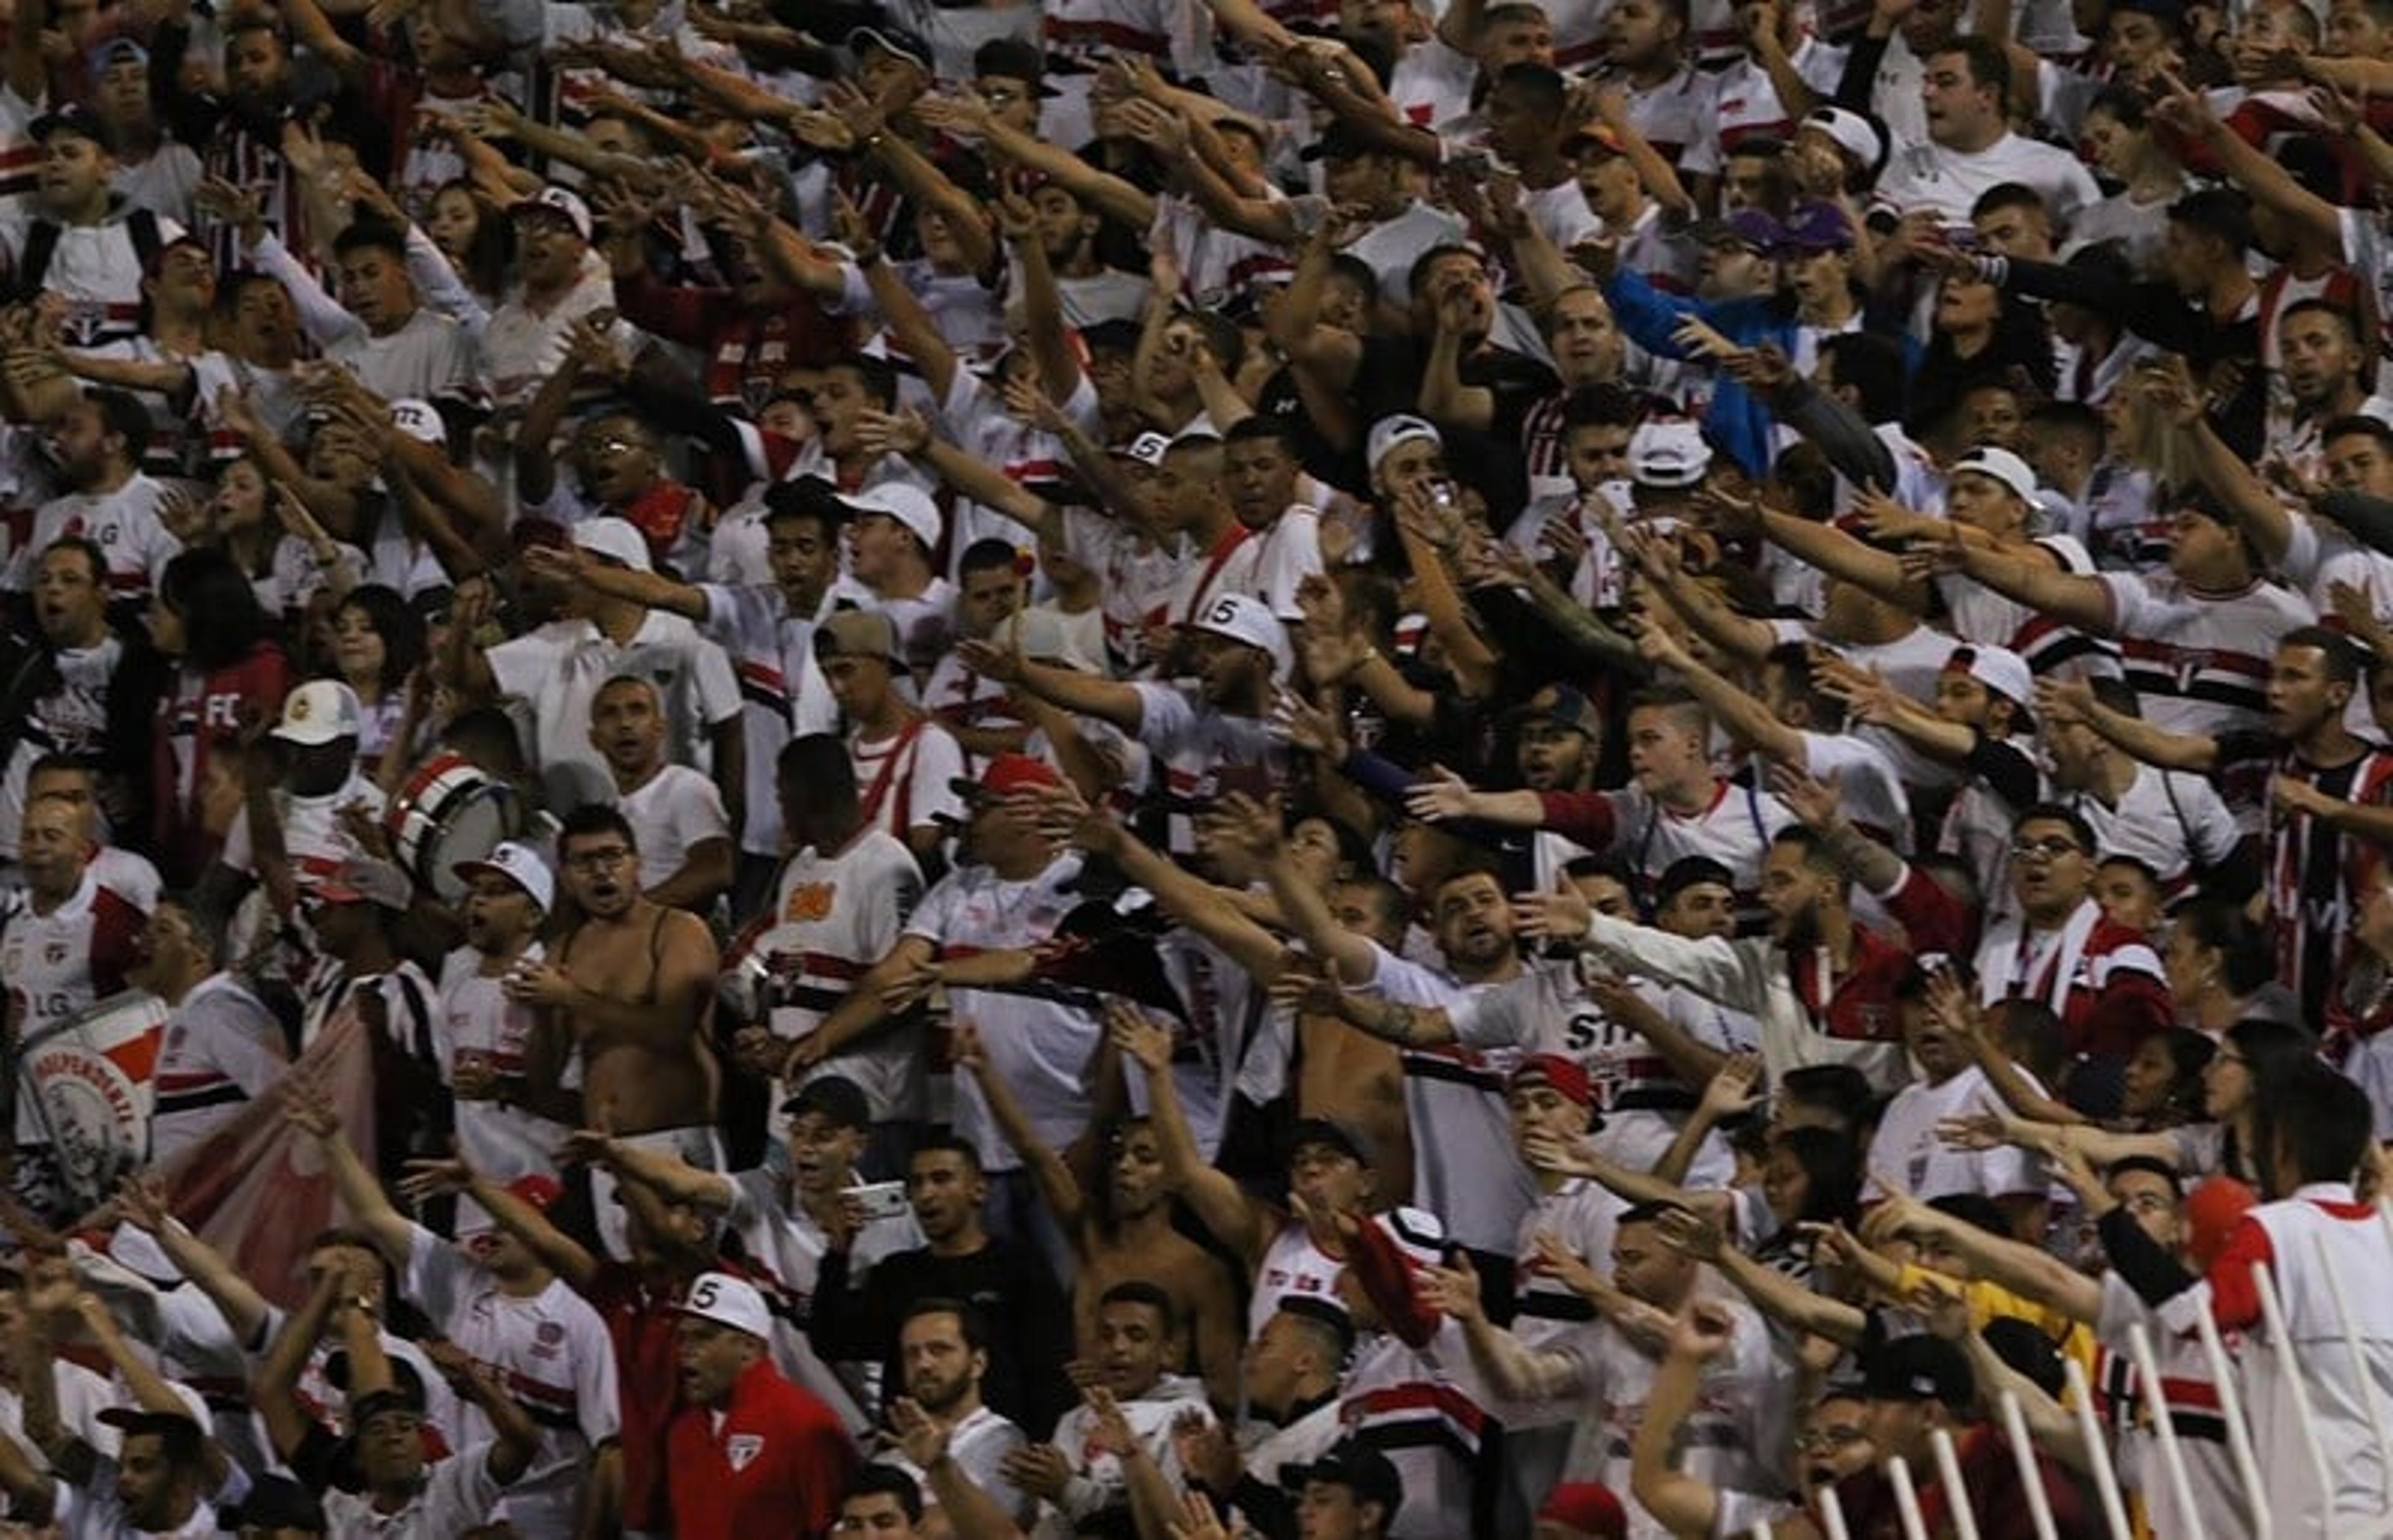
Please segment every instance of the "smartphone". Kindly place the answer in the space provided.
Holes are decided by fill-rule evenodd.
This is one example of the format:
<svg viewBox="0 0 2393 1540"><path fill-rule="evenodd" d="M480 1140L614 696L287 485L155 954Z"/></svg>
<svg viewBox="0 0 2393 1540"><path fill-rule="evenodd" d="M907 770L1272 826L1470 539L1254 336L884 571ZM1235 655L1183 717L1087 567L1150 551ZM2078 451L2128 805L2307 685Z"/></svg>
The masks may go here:
<svg viewBox="0 0 2393 1540"><path fill-rule="evenodd" d="M877 1220L900 1217L910 1211L906 1184L902 1180L858 1185L847 1193L855 1198L866 1220Z"/></svg>

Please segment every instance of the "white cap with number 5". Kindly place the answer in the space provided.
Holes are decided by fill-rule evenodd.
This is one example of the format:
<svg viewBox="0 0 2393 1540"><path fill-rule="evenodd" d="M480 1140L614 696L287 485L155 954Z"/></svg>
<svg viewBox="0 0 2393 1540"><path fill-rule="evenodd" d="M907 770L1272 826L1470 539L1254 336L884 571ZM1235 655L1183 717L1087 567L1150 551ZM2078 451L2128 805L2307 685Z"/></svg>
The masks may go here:
<svg viewBox="0 0 2393 1540"><path fill-rule="evenodd" d="M707 1319L758 1338L768 1338L772 1329L771 1315L761 1293L751 1284L725 1273L709 1272L695 1279L678 1311L684 1314Z"/></svg>
<svg viewBox="0 0 2393 1540"><path fill-rule="evenodd" d="M1286 627L1262 600L1239 594L1223 594L1208 600L1201 613L1188 624L1193 628L1264 650L1272 659L1275 679L1286 676L1292 663L1292 655Z"/></svg>

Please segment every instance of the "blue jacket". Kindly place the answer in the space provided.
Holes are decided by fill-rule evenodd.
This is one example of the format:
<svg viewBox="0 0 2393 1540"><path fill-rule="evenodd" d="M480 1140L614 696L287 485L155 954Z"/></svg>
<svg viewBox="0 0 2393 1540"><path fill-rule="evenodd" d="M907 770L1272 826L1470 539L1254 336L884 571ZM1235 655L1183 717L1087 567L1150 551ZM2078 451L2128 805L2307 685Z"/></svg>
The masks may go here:
<svg viewBox="0 0 2393 1540"><path fill-rule="evenodd" d="M1768 342L1793 357L1797 328L1792 310L1776 295L1717 302L1664 293L1639 273L1622 270L1602 286L1622 332L1644 350L1671 359L1687 360L1692 355L1674 340L1673 333L1686 319L1699 319L1738 345L1750 347ZM1756 478L1766 476L1773 460L1772 414L1746 387L1723 372L1717 377L1704 423L1707 437Z"/></svg>

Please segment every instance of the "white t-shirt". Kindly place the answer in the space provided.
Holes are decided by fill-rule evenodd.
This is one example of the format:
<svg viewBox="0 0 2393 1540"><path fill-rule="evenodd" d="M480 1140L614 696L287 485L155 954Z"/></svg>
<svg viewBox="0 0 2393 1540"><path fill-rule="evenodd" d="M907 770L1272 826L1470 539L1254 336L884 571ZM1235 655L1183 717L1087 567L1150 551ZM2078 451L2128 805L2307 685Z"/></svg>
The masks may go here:
<svg viewBox="0 0 2393 1540"><path fill-rule="evenodd" d="M1977 1153L1957 1148L1937 1136L1940 1122L1999 1106L1999 1099L1981 1069L1971 1065L1939 1085L1917 1079L1899 1091L1886 1108L1869 1150L1867 1168L1902 1180L1912 1195L1924 1201L1956 1194L1978 1194L1991 1197L2044 1193L2046 1185L2039 1157L2015 1146ZM1864 1191L1864 1200L1879 1195L1874 1177Z"/></svg>
<svg viewBox="0 0 2393 1540"><path fill-rule="evenodd" d="M1903 213L1929 210L1951 226L1968 225L1978 199L1994 188L2008 183L2021 183L2040 193L2058 222L2065 225L2074 212L2098 201L2101 191L2083 162L2066 150L2008 132L1984 150L1972 152L1958 151L1924 137L1902 145L1890 158L1878 185L1879 195Z"/></svg>
<svg viewBox="0 0 2393 1540"><path fill-rule="evenodd" d="M495 1372L543 1431L532 1466L506 1494L503 1513L529 1537L570 1535L592 1450L621 1433L617 1366L611 1339L597 1312L558 1278L535 1296L511 1296L462 1251L427 1230L414 1226L405 1271L405 1290L456 1346ZM464 1418L468 1440L490 1439L493 1430L480 1408L468 1406Z"/></svg>
<svg viewBox="0 0 2393 1540"><path fill-rule="evenodd" d="M709 841L731 839L730 828L719 788L708 777L682 764L665 764L639 789L617 797L615 805L632 828L640 864L641 888L652 889L683 868L692 848Z"/></svg>
<svg viewBox="0 0 2393 1540"><path fill-rule="evenodd" d="M1003 992L957 988L950 995L954 1018L974 1022L991 1069L1013 1090L1039 1140L1052 1148L1066 1148L1085 1129L1088 1114L1086 1066L1102 1035L1094 998L1055 993ZM1027 948L1053 938L1059 921L1083 900L1072 887L1082 869L1079 858L1067 855L1027 881L1006 881L987 866L961 866L928 892L906 926L905 934L928 940L938 951ZM958 1135L972 1141L987 1171L1015 1169L1021 1159L997 1128L975 1084L962 1077L956 1087L955 1125Z"/></svg>

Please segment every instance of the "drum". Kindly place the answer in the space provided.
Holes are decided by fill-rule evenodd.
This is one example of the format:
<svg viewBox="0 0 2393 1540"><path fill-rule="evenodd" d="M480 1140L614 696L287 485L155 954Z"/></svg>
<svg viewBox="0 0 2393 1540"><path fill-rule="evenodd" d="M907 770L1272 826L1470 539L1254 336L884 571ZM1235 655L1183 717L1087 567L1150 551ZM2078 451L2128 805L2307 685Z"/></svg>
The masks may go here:
<svg viewBox="0 0 2393 1540"><path fill-rule="evenodd" d="M485 860L499 843L520 831L522 806L513 788L490 777L460 756L442 753L423 764L389 805L385 816L399 865L419 883L445 902L454 904L463 899L466 884L452 869L457 863Z"/></svg>

